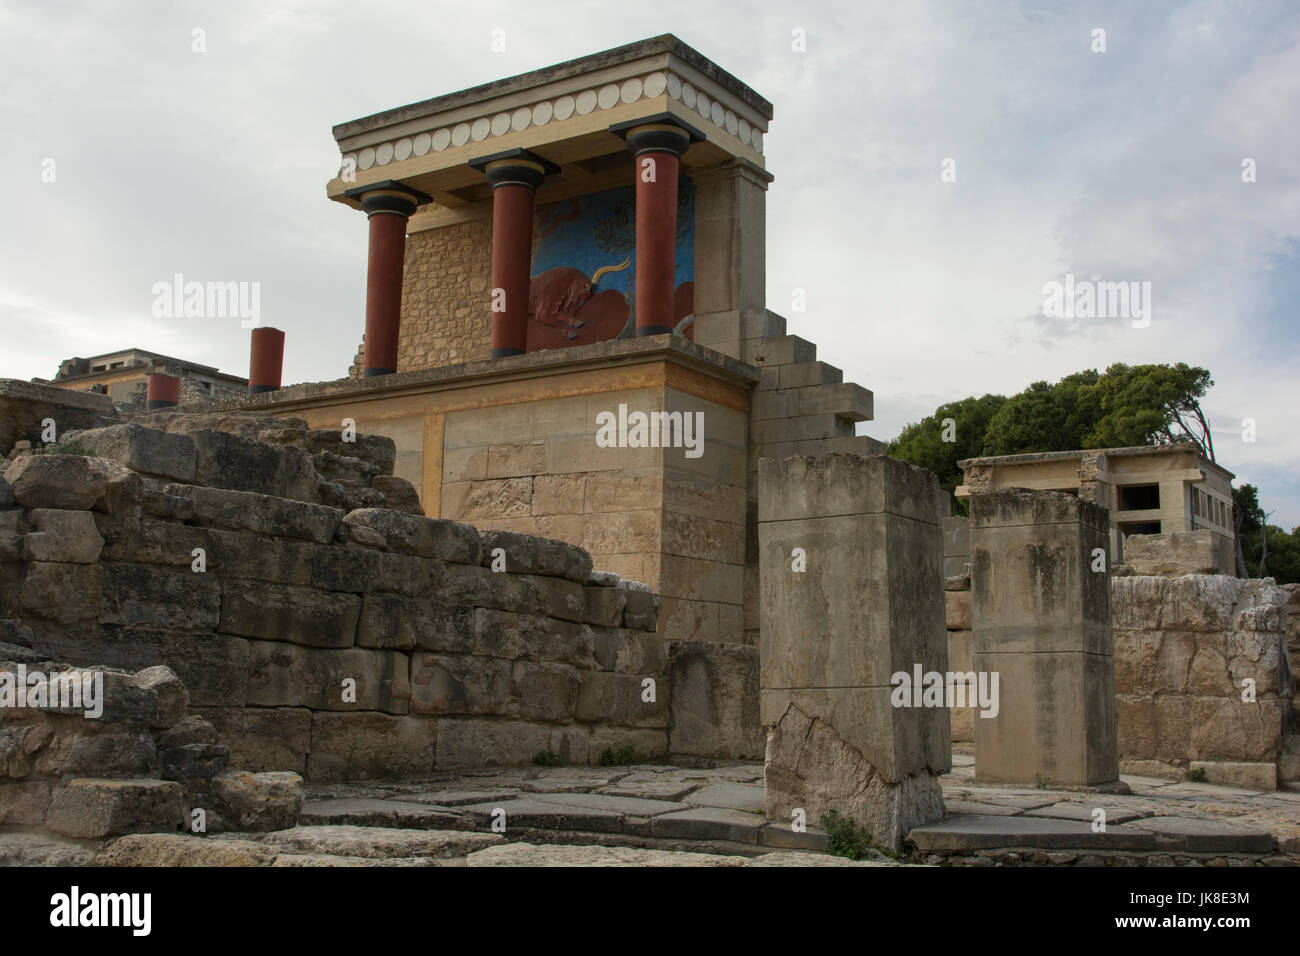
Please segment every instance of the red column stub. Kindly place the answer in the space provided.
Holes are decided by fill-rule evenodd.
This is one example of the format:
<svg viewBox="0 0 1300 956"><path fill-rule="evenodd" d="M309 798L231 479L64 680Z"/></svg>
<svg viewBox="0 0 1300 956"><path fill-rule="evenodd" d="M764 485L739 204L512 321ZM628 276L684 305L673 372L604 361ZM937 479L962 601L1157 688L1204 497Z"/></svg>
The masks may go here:
<svg viewBox="0 0 1300 956"><path fill-rule="evenodd" d="M269 327L259 327L252 330L250 350L249 394L278 390L281 386L285 333L281 330Z"/></svg>
<svg viewBox="0 0 1300 956"><path fill-rule="evenodd" d="M179 402L180 392L180 379L176 376L158 373L147 375L146 398L146 408L151 410L176 406Z"/></svg>
<svg viewBox="0 0 1300 956"><path fill-rule="evenodd" d="M674 293L678 184L681 157L693 142L703 139L703 134L669 114L611 126L611 131L624 135L635 156L636 220L636 254L635 293L636 327L638 337L671 333L674 325Z"/></svg>
<svg viewBox="0 0 1300 956"><path fill-rule="evenodd" d="M496 358L525 353L526 349L530 283L534 200L535 191L548 173L559 171L557 167L526 149L515 149L471 160L470 166L483 171L493 191L492 279L490 292L491 336L491 357Z"/></svg>
<svg viewBox="0 0 1300 956"><path fill-rule="evenodd" d="M407 222L418 206L431 201L431 197L394 181L388 180L348 190L344 195L358 199L369 220L369 242L363 375L368 377L396 372L406 230Z"/></svg>

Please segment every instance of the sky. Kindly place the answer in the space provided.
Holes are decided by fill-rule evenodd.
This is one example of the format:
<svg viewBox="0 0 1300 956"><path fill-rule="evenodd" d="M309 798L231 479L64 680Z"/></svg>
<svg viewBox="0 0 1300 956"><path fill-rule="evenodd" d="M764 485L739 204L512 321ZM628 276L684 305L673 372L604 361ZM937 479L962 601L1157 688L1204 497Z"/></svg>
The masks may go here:
<svg viewBox="0 0 1300 956"><path fill-rule="evenodd" d="M332 125L670 31L771 100L775 116L764 142L767 169L767 305L875 397L876 419L858 430L886 440L942 403L988 392L1012 395L1031 383L1117 362L1185 362L1210 369L1216 383L1205 400L1220 464L1259 487L1272 524L1300 525L1300 378L1296 374L1300 277L1300 5L1293 2L1020 2L661 0L649 5L594 2L247 2L6 0L0 8L0 170L8 189L0 230L0 377L52 378L61 360L137 346L247 375L248 333L236 320L155 318L153 286L179 273L191 279L260 282L262 322L286 330L285 383L344 376L363 332L367 232L363 215L325 199L325 184L340 166ZM1130 282L1150 291L1148 323L1123 317L1063 318L1044 315L1045 286L1072 274L1076 282ZM800 289L807 309L792 311Z"/></svg>

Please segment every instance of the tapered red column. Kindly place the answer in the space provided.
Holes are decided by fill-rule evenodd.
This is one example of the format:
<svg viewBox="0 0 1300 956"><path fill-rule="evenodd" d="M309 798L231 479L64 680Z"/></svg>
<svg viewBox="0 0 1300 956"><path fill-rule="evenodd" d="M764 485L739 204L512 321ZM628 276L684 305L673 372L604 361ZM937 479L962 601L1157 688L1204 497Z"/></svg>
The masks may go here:
<svg viewBox="0 0 1300 956"><path fill-rule="evenodd" d="M277 390L281 387L285 333L281 330L269 327L260 327L252 330L250 352L249 393L254 394Z"/></svg>
<svg viewBox="0 0 1300 956"><path fill-rule="evenodd" d="M406 231L407 222L418 206L432 200L427 195L390 180L348 190L345 195L358 199L369 220L369 242L365 338L363 350L363 375L368 377L396 372Z"/></svg>
<svg viewBox="0 0 1300 956"><path fill-rule="evenodd" d="M557 171L555 166L523 148L474 159L469 165L484 172L493 192L492 279L490 293L490 354L493 359L526 352L534 202L535 191L548 172Z"/></svg>
<svg viewBox="0 0 1300 956"><path fill-rule="evenodd" d="M636 262L635 283L636 332L639 337L673 332L678 183L680 158L694 140L702 139L702 134L665 113L651 121L641 120L637 125L619 124L610 128L625 135L635 157L636 219Z"/></svg>

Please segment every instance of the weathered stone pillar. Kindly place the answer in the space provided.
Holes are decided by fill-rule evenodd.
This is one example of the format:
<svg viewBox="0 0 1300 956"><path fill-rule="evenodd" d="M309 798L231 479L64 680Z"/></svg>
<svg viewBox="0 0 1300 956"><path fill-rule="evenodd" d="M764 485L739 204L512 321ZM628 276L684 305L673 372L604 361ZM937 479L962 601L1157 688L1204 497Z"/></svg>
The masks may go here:
<svg viewBox="0 0 1300 956"><path fill-rule="evenodd" d="M387 180L349 189L344 195L358 200L369 221L369 242L363 375L368 377L395 373L396 369L402 293L406 228L408 220L420 205L432 201L430 196L392 180Z"/></svg>
<svg viewBox="0 0 1300 956"><path fill-rule="evenodd" d="M768 735L766 758L766 809L768 821L789 823L795 810L803 810L809 825L819 825L823 813L832 809L866 827L877 844L898 849L911 828L941 819L945 811L938 776L951 769L949 715L942 698L920 707L909 693L904 706L893 706L894 674L946 673L947 657L942 570L942 538L934 504L939 484L936 475L892 458L833 453L817 458L761 459L759 465L759 522L761 622L761 713Z"/></svg>
<svg viewBox="0 0 1300 956"><path fill-rule="evenodd" d="M252 329L250 351L249 393L254 394L277 390L281 387L285 332L268 326Z"/></svg>
<svg viewBox="0 0 1300 956"><path fill-rule="evenodd" d="M668 113L657 116L611 126L611 130L624 135L635 157L636 222L636 261L635 284L636 329L638 337L672 333L674 321L673 305L677 219L678 181L681 157L693 142L703 139L703 134Z"/></svg>
<svg viewBox="0 0 1300 956"><path fill-rule="evenodd" d="M180 382L179 377L166 374L148 374L146 381L146 408L151 410L176 406L179 402Z"/></svg>
<svg viewBox="0 0 1300 956"><path fill-rule="evenodd" d="M1118 780L1115 674L1107 550L1109 521L1107 509L1067 494L1009 489L971 496L971 544L973 664L976 673L997 673L1000 698L996 716L974 718L977 780L1056 785L1100 785Z"/></svg>
<svg viewBox="0 0 1300 956"><path fill-rule="evenodd" d="M493 359L526 352L535 192L548 172L558 172L557 167L527 150L518 148L471 160L470 166L483 172L492 189L493 210L490 354Z"/></svg>

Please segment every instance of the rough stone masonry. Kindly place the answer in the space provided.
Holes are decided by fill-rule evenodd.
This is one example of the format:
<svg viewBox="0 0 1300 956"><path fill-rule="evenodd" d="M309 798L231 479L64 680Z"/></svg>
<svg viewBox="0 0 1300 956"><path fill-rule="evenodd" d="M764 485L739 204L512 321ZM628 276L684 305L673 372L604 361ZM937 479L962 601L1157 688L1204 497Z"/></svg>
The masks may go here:
<svg viewBox="0 0 1300 956"><path fill-rule="evenodd" d="M412 486L391 476L395 448L389 439L307 429L303 422L250 415L171 415L61 435L61 448L90 454L20 452L3 470L7 506L0 509L0 616L22 623L16 641L54 660L131 670L166 664L186 683L194 709L214 724L238 765L254 770L293 771L319 781L408 775L470 765L527 763L544 751L572 763L595 762L606 749L631 748L646 756L667 753L668 697L666 652L655 630L659 599L646 587L594 570L586 551L561 542L423 517Z"/></svg>

